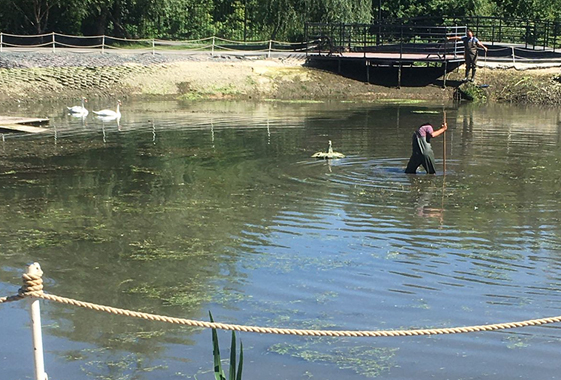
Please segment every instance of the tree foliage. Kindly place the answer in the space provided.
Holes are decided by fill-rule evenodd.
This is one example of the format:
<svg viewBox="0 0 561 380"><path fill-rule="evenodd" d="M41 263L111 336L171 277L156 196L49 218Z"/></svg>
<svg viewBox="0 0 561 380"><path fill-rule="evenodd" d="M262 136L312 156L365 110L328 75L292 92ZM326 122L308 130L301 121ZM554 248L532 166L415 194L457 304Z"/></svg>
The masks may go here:
<svg viewBox="0 0 561 380"><path fill-rule="evenodd" d="M455 19L464 17L501 15L516 18L558 21L561 17L561 0L367 0L79 0L0 0L0 30L5 33L24 34L37 34L55 32L71 34L96 35L104 34L129 38L180 38L184 39L206 37L212 35L236 39L273 39L296 40L302 37L304 23L309 22L352 23L370 23L380 16L386 20L432 17Z"/></svg>

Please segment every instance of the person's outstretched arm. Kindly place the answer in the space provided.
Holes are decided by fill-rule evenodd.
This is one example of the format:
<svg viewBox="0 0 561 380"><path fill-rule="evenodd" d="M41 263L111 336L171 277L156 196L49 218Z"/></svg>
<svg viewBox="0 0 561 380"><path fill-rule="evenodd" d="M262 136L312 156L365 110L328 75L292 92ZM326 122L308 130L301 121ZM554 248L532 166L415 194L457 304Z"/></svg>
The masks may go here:
<svg viewBox="0 0 561 380"><path fill-rule="evenodd" d="M486 51L488 50L486 46L483 45L485 44L482 44L478 39L477 45L478 43L478 46L482 48Z"/></svg>
<svg viewBox="0 0 561 380"><path fill-rule="evenodd" d="M433 133L431 135L433 138L438 136L443 133L447 130L447 123L443 123L440 129L436 131L433 131Z"/></svg>

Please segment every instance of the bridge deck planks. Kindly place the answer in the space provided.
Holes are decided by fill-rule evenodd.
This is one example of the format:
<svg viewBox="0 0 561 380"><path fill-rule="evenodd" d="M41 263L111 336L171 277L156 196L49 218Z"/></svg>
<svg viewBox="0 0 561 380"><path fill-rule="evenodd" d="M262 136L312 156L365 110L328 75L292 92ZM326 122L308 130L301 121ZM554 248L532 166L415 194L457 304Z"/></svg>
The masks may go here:
<svg viewBox="0 0 561 380"><path fill-rule="evenodd" d="M40 133L47 132L51 129L41 127L41 125L49 124L49 119L47 118L18 117L8 116L0 116L0 132L15 132L36 133Z"/></svg>

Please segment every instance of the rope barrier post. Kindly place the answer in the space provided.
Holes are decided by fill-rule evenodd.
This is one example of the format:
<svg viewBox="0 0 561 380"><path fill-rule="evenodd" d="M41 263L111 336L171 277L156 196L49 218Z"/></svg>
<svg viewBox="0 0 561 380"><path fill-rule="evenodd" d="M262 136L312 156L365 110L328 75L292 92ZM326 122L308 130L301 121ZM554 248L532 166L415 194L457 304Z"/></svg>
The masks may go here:
<svg viewBox="0 0 561 380"><path fill-rule="evenodd" d="M152 55L155 55L155 41L156 40L152 39Z"/></svg>
<svg viewBox="0 0 561 380"><path fill-rule="evenodd" d="M215 41L215 36L213 36L212 39L211 53L211 57L214 57L214 53Z"/></svg>
<svg viewBox="0 0 561 380"><path fill-rule="evenodd" d="M52 32L52 52L55 53L55 34L56 33Z"/></svg>
<svg viewBox="0 0 561 380"><path fill-rule="evenodd" d="M48 380L48 376L45 372L44 361L42 335L40 309L39 299L31 297L28 300L30 307L30 312L32 327L32 338L34 354L35 374L35 380ZM43 273L41 270L39 263L34 262L27 267L24 277L24 287L28 292L30 289L26 282L30 279L34 279L38 278L40 279ZM42 292L42 285L40 285L40 289Z"/></svg>
<svg viewBox="0 0 561 380"><path fill-rule="evenodd" d="M105 35L102 35L102 42L101 49L101 53L104 54L105 40Z"/></svg>
<svg viewBox="0 0 561 380"><path fill-rule="evenodd" d="M4 33L0 32L0 54L3 50L3 34Z"/></svg>
<svg viewBox="0 0 561 380"><path fill-rule="evenodd" d="M272 40L269 40L268 53L268 58L271 58L272 42Z"/></svg>

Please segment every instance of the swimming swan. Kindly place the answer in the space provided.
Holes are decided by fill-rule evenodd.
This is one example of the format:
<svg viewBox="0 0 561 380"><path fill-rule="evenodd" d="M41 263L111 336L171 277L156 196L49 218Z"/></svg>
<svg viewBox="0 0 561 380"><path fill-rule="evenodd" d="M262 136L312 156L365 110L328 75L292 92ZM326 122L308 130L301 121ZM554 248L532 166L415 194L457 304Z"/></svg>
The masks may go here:
<svg viewBox="0 0 561 380"><path fill-rule="evenodd" d="M106 109L98 111L93 111L97 116L105 118L120 118L121 116L120 109L121 101L119 100L118 99L117 104L116 111Z"/></svg>
<svg viewBox="0 0 561 380"><path fill-rule="evenodd" d="M70 113L76 116L85 116L88 114L88 110L85 107L85 102L87 102L87 98L83 97L81 99L81 106L77 106L67 107Z"/></svg>

